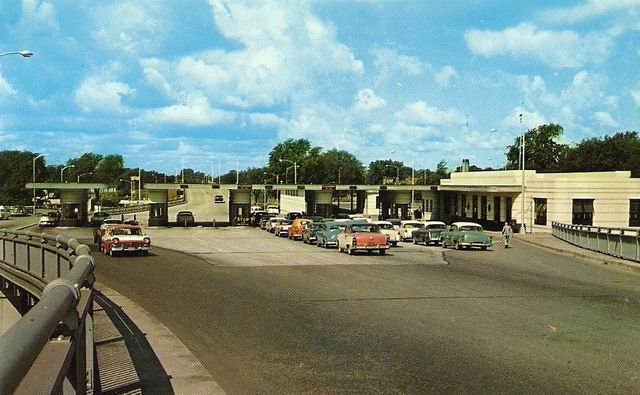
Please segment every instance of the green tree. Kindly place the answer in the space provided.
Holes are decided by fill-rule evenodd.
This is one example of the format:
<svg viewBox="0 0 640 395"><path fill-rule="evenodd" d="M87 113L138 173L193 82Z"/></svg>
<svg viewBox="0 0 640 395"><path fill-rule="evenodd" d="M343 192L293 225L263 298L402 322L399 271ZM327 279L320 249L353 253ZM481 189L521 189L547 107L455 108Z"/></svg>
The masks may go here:
<svg viewBox="0 0 640 395"><path fill-rule="evenodd" d="M123 178L124 166L124 160L121 155L113 154L104 156L97 164L93 175L93 179L98 182L107 183L117 183L120 178Z"/></svg>
<svg viewBox="0 0 640 395"><path fill-rule="evenodd" d="M86 173L94 173L92 174L83 176L81 181L85 182L94 180L96 170L103 157L102 155L93 153L85 153L78 158L74 158L67 161L67 165L72 165L76 166L70 171L69 180L77 180L77 176Z"/></svg>
<svg viewBox="0 0 640 395"><path fill-rule="evenodd" d="M449 178L450 174L446 161L442 160L437 164L432 184L438 184L441 179L445 179Z"/></svg>
<svg viewBox="0 0 640 395"><path fill-rule="evenodd" d="M396 161L388 159L389 160L379 160L373 161L369 164L367 176L367 182L370 184L379 184L383 183L384 178L391 178L395 179L398 174L401 180L411 176L411 168L404 166L403 162Z"/></svg>
<svg viewBox="0 0 640 395"><path fill-rule="evenodd" d="M561 170L567 172L607 171L624 170L630 170L633 177L640 177L640 139L636 131L628 131L615 134L612 137L607 135L602 138L592 138L584 140L568 151L562 165Z"/></svg>
<svg viewBox="0 0 640 395"><path fill-rule="evenodd" d="M548 172L559 171L563 159L567 152L568 146L557 142L563 133L563 128L557 124L545 124L529 130L525 134L525 164L527 169L533 169L539 172ZM520 168L521 137L516 137L512 145L508 146L506 155L508 163L507 167L511 169L516 169Z"/></svg>
<svg viewBox="0 0 640 395"><path fill-rule="evenodd" d="M11 204L30 205L32 198L32 191L25 188L25 184L32 181L32 159L39 154L27 151L0 151L0 183L0 204L13 205ZM43 158L36 161L36 175L38 180L42 181L42 175L46 172Z"/></svg>

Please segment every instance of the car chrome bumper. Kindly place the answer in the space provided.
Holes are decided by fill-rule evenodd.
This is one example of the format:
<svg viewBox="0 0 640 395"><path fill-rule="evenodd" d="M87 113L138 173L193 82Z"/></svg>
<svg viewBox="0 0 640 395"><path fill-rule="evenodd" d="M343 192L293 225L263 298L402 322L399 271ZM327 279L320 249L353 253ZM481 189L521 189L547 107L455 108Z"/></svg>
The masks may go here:
<svg viewBox="0 0 640 395"><path fill-rule="evenodd" d="M134 246L130 247L118 246L112 246L111 250L115 252L126 252L145 251L149 251L151 250L151 246Z"/></svg>

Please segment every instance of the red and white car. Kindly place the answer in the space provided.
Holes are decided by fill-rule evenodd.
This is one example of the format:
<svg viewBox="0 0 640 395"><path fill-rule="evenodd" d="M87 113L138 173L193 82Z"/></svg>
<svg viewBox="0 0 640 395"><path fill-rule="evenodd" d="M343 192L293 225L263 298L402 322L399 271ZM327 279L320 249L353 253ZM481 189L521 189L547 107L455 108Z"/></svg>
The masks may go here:
<svg viewBox="0 0 640 395"><path fill-rule="evenodd" d="M119 254L136 253L147 255L151 248L151 239L142 233L142 229L138 226L124 225L111 225L103 229L103 233L101 237L100 246L100 250L107 255L115 256Z"/></svg>
<svg viewBox="0 0 640 395"><path fill-rule="evenodd" d="M380 255L384 255L389 247L389 236L381 233L379 225L365 222L356 222L352 223L348 222L344 230L337 235L338 250L342 252L344 251L351 255L356 251L366 251L371 254L374 251L378 251Z"/></svg>

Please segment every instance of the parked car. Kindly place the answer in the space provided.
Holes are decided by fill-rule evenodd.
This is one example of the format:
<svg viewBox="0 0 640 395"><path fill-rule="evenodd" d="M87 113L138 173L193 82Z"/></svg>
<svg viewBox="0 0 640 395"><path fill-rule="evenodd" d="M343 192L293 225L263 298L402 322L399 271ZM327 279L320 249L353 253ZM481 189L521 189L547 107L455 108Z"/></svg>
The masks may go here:
<svg viewBox="0 0 640 395"><path fill-rule="evenodd" d="M316 231L316 235L317 239L316 246L321 247L328 248L337 246L337 237L339 233L345 229L347 225L347 221L335 221L331 222L325 222L320 224L320 228Z"/></svg>
<svg viewBox="0 0 640 395"><path fill-rule="evenodd" d="M293 220L292 224L288 227L288 238L293 240L298 239L302 239L302 235L303 231L307 228L307 226L313 223L312 219L298 218Z"/></svg>
<svg viewBox="0 0 640 395"><path fill-rule="evenodd" d="M388 236L389 240L389 244L392 246L396 246L400 239L399 235L397 231L392 223L388 221L372 221L371 223L379 226L380 232Z"/></svg>
<svg viewBox="0 0 640 395"><path fill-rule="evenodd" d="M275 215L271 214L265 214L260 217L259 224L257 225L259 225L261 229L266 229L266 226L271 218L275 217Z"/></svg>
<svg viewBox="0 0 640 395"><path fill-rule="evenodd" d="M106 227L104 234L102 234L99 247L101 251L108 255L115 256L119 254L132 253L140 253L146 256L151 248L151 239L147 236L143 235L142 230L139 226L126 225L115 225Z"/></svg>
<svg viewBox="0 0 640 395"><path fill-rule="evenodd" d="M388 218L390 219L386 219L386 221L391 222L393 225L395 230L398 231L400 227L402 220L398 218Z"/></svg>
<svg viewBox="0 0 640 395"><path fill-rule="evenodd" d="M321 229L323 224L314 222L310 224L309 224L304 231L303 230L302 237L303 243L308 244L316 244L317 240L317 234L315 233Z"/></svg>
<svg viewBox="0 0 640 395"><path fill-rule="evenodd" d="M95 211L90 221L91 226L98 226L102 225L103 221L111 216L108 212L101 211L97 211L96 213Z"/></svg>
<svg viewBox="0 0 640 395"><path fill-rule="evenodd" d="M431 244L439 244L441 241L441 233L445 230L446 226L445 222L437 221L425 221L424 224L425 224L423 228L415 230L413 233L413 243L416 244L422 243L426 245Z"/></svg>
<svg viewBox="0 0 640 395"><path fill-rule="evenodd" d="M0 206L0 220L5 220L9 219L10 213L10 211L6 208L4 206Z"/></svg>
<svg viewBox="0 0 640 395"><path fill-rule="evenodd" d="M54 227L59 225L59 221L60 217L58 212L56 211L50 211L45 214L39 217L38 226L41 227Z"/></svg>
<svg viewBox="0 0 640 395"><path fill-rule="evenodd" d="M261 221L262 217L268 215L268 213L264 210L259 210L251 213L250 220L250 224L253 226L259 226Z"/></svg>
<svg viewBox="0 0 640 395"><path fill-rule="evenodd" d="M388 236L381 233L378 225L362 222L351 222L346 225L344 230L337 235L338 251L345 252L350 255L357 251L366 251L370 253L374 251L378 251L380 255L384 255L389 247Z"/></svg>
<svg viewBox="0 0 640 395"><path fill-rule="evenodd" d="M412 240L413 236L412 235L415 230L420 229L424 227L424 222L413 220L403 220L400 224L398 231L399 236L401 241L405 241Z"/></svg>
<svg viewBox="0 0 640 395"><path fill-rule="evenodd" d="M292 225L292 221L287 219L283 219L283 220L277 222L274 227L274 235L280 237L284 237L288 236L288 228Z"/></svg>
<svg viewBox="0 0 640 395"><path fill-rule="evenodd" d="M482 226L476 223L468 222L455 222L442 232L441 236L442 240L442 244L444 248L451 246L458 249L467 248L478 247L484 250L492 246L492 238L484 232Z"/></svg>
<svg viewBox="0 0 640 395"><path fill-rule="evenodd" d="M270 214L276 215L279 214L280 210L279 210L278 206L274 205L268 205L266 209L266 211Z"/></svg>
<svg viewBox="0 0 640 395"><path fill-rule="evenodd" d="M23 206L13 206L10 210L10 216L15 217L27 216L27 214Z"/></svg>
<svg viewBox="0 0 640 395"><path fill-rule="evenodd" d="M288 212L285 216L286 219L292 221L298 218L302 218L303 217L303 213L301 212Z"/></svg>
<svg viewBox="0 0 640 395"><path fill-rule="evenodd" d="M413 240L414 244L422 243L426 245L431 244L440 244L442 237L442 232L446 230L447 226L444 222L440 221L424 221L424 226L421 228L413 231Z"/></svg>
<svg viewBox="0 0 640 395"><path fill-rule="evenodd" d="M275 229L275 226L285 219L286 218L280 217L273 217L269 219L266 226L266 230L271 233L274 233Z"/></svg>
<svg viewBox="0 0 640 395"><path fill-rule="evenodd" d="M193 213L190 211L181 211L177 213L176 217L176 221L178 225L185 226L193 226L195 223L195 219Z"/></svg>

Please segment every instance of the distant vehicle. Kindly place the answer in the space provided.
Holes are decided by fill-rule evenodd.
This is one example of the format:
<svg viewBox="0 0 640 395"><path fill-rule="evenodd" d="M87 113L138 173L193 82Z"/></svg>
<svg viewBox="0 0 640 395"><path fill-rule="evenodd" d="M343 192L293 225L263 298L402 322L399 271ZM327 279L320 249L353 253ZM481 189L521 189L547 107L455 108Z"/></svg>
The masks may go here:
<svg viewBox="0 0 640 395"><path fill-rule="evenodd" d="M253 226L259 226L260 224L261 219L268 214L265 210L259 210L251 213L250 220L250 224Z"/></svg>
<svg viewBox="0 0 640 395"><path fill-rule="evenodd" d="M265 229L271 233L274 233L275 229L275 226L279 224L281 222L285 220L285 218L281 217L271 217L268 222Z"/></svg>
<svg viewBox="0 0 640 395"><path fill-rule="evenodd" d="M332 247L337 247L337 238L338 234L346 228L348 221L334 221L332 222L326 222L322 223L320 229L316 231L316 235L317 239L316 245L319 247L329 248Z"/></svg>
<svg viewBox="0 0 640 395"><path fill-rule="evenodd" d="M279 214L280 210L279 210L278 206L274 205L268 205L266 209L266 210L269 214L273 214L275 215Z"/></svg>
<svg viewBox="0 0 640 395"><path fill-rule="evenodd" d="M389 244L396 247L400 239L399 235L397 231L394 227L392 223L388 221L372 221L372 223L380 227L380 232L388 236L389 240Z"/></svg>
<svg viewBox="0 0 640 395"><path fill-rule="evenodd" d="M442 232L441 236L442 240L442 246L446 248L447 247L452 246L457 249L478 247L484 250L492 246L492 242L491 237L483 232L482 226L476 223L468 222L455 222Z"/></svg>
<svg viewBox="0 0 640 395"><path fill-rule="evenodd" d="M56 211L49 211L49 212L43 215L39 218L38 225L40 227L54 227L59 225L59 213Z"/></svg>
<svg viewBox="0 0 640 395"><path fill-rule="evenodd" d="M250 212L253 213L259 211L263 211L262 206L251 206L250 208Z"/></svg>
<svg viewBox="0 0 640 395"><path fill-rule="evenodd" d="M424 222L413 220L405 220L401 222L398 231L399 236L401 241L407 241L413 239L413 232L416 230L424 227Z"/></svg>
<svg viewBox="0 0 640 395"><path fill-rule="evenodd" d="M296 219L304 217L302 212L290 212L285 215L285 217L286 219L292 221Z"/></svg>
<svg viewBox="0 0 640 395"><path fill-rule="evenodd" d="M276 216L272 214L267 214L260 217L259 225L261 229L266 230L267 224L268 224L270 219Z"/></svg>
<svg viewBox="0 0 640 395"><path fill-rule="evenodd" d="M274 226L274 235L280 237L284 237L288 236L288 229L291 225L293 221L286 219L284 219L280 221Z"/></svg>
<svg viewBox="0 0 640 395"><path fill-rule="evenodd" d="M317 231L321 230L323 224L321 223L316 223L314 222L307 226L304 230L302 234L302 237L303 243L308 244L316 244L317 240Z"/></svg>
<svg viewBox="0 0 640 395"><path fill-rule="evenodd" d="M178 225L187 226L193 226L195 223L195 219L192 212L190 211L181 211L179 212L178 212L176 217L176 221Z"/></svg>
<svg viewBox="0 0 640 395"><path fill-rule="evenodd" d="M425 226L423 228L415 230L413 233L413 243L416 244L422 243L426 245L431 244L439 244L441 241L441 237L442 233L446 228L446 223L439 221L424 221Z"/></svg>
<svg viewBox="0 0 640 395"><path fill-rule="evenodd" d="M374 251L378 251L380 255L384 255L389 247L388 236L381 233L379 226L371 223L353 222L347 224L346 228L337 236L338 250L346 253L350 255L357 251L366 251L371 254Z"/></svg>
<svg viewBox="0 0 640 395"><path fill-rule="evenodd" d="M104 233L101 238L99 248L106 255L116 256L117 254L134 253L140 253L146 256L151 248L151 239L147 236L143 235L141 228L139 226L125 225L114 225L106 228Z"/></svg>
<svg viewBox="0 0 640 395"><path fill-rule="evenodd" d="M298 239L303 239L303 232L309 225L314 222L310 219L298 218L293 220L292 224L288 228L288 238L293 240Z"/></svg>
<svg viewBox="0 0 640 395"><path fill-rule="evenodd" d="M102 228L105 225L112 225L123 224L123 222L121 219L115 218L108 218L104 219L101 225Z"/></svg>
<svg viewBox="0 0 640 395"><path fill-rule="evenodd" d="M96 211L93 215L89 223L93 226L98 226L102 225L103 221L111 216L108 212L100 211Z"/></svg>
<svg viewBox="0 0 640 395"><path fill-rule="evenodd" d="M27 214L23 206L13 206L10 211L10 216L14 217L18 217L27 216Z"/></svg>
<svg viewBox="0 0 640 395"><path fill-rule="evenodd" d="M9 219L10 213L8 209L3 206L0 206L0 220L5 220Z"/></svg>
<svg viewBox="0 0 640 395"><path fill-rule="evenodd" d="M390 218L385 220L393 224L394 228L396 231L399 230L400 225L402 221L401 219L397 218Z"/></svg>

